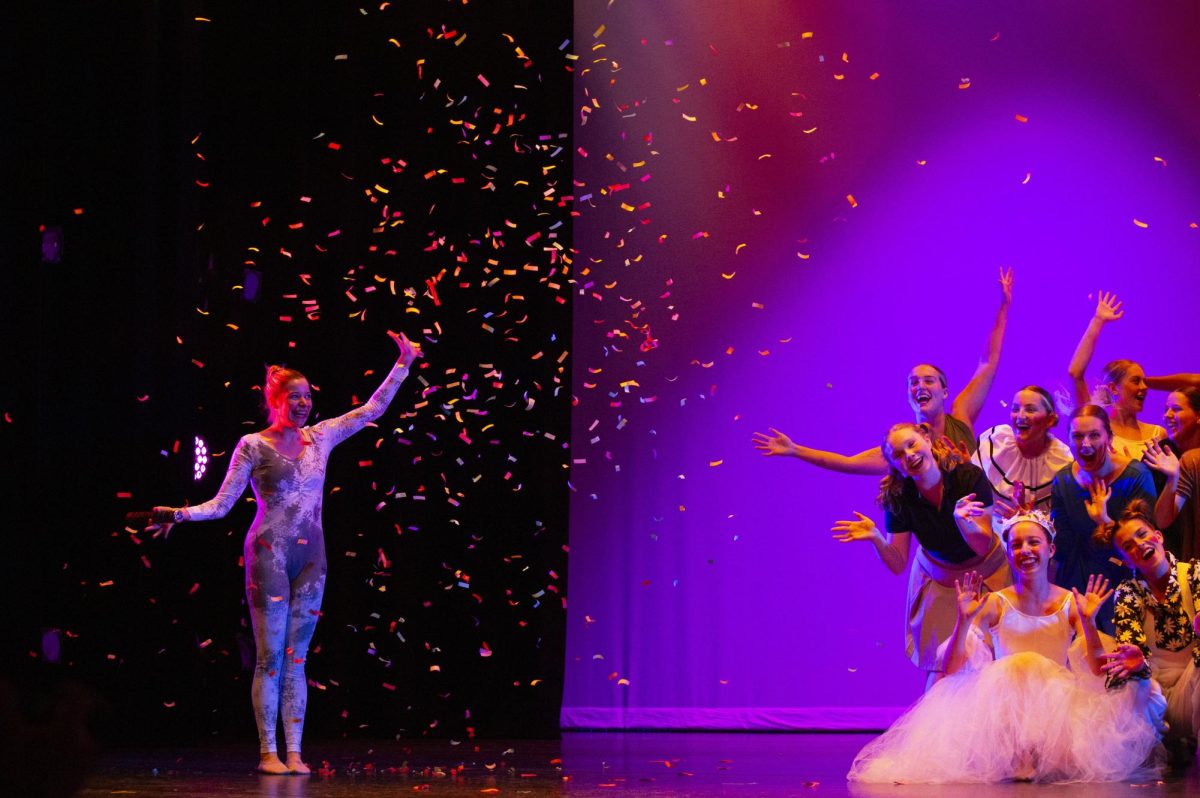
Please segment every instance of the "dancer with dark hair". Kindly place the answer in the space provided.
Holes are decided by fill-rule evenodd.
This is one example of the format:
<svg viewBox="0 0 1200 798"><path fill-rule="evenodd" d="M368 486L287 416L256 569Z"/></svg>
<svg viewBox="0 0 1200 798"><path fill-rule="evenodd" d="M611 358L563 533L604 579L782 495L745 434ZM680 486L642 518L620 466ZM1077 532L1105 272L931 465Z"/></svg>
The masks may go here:
<svg viewBox="0 0 1200 798"><path fill-rule="evenodd" d="M974 452L976 447L975 423L986 399L998 368L1012 295L1013 271L1001 269L1000 275L1001 301L984 353L971 379L954 400L948 412L945 403L949 396L946 374L941 369L927 363L914 366L907 376L908 401L915 414L915 423L928 425L934 442L948 439L953 446ZM850 456L800 445L778 430L771 427L770 434L753 433L753 445L766 456L790 456L823 468L844 473L871 475L888 473L888 460L879 446Z"/></svg>
<svg viewBox="0 0 1200 798"><path fill-rule="evenodd" d="M1014 509L1023 502L1027 509L1034 507L1045 510L1049 508L1051 484L1056 473L1073 460L1070 448L1049 431L1059 422L1052 396L1047 390L1035 385L1028 385L1017 391L1010 407L1011 424L996 425L980 434L978 447L972 459L986 473L998 503L1003 502ZM1019 502L1015 495L1018 483L1023 486L1024 494Z"/></svg>
<svg viewBox="0 0 1200 798"><path fill-rule="evenodd" d="M1117 453L1138 459L1149 441L1166 437L1166 431L1160 426L1139 421L1138 416L1143 409L1149 386L1142 366L1131 360L1123 359L1115 360L1105 365L1101 379L1094 392L1088 389L1085 375L1101 331L1107 323L1118 320L1123 317L1122 304L1114 294L1100 292L1096 310L1070 361L1068 372L1072 384L1076 407L1091 403L1102 406L1110 414L1113 448Z"/></svg>
<svg viewBox="0 0 1200 798"><path fill-rule="evenodd" d="M1153 503L1156 495L1149 468L1142 463L1112 449L1112 430L1107 413L1099 405L1085 404L1074 411L1070 418L1069 437L1075 461L1061 469L1054 479L1051 489L1051 514L1057 533L1055 560L1057 567L1051 576L1054 583L1066 589L1083 589L1092 574L1101 575L1115 583L1124 577L1123 569L1112 561L1107 552L1094 546L1091 541L1095 528L1111 523L1111 516L1120 514L1130 502L1139 498ZM1110 607L1105 606L1096 620L1101 630L1111 634L1113 626Z"/></svg>
<svg viewBox="0 0 1200 798"><path fill-rule="evenodd" d="M250 482L256 498L256 514L244 543L245 587L257 652L251 697L260 737L260 772L307 774L310 770L300 755L307 696L304 663L319 615L327 568L321 513L326 465L332 448L383 415L421 350L402 334L391 334L400 348L399 358L383 382L368 401L344 415L306 426L313 405L309 383L300 372L277 366L269 367L263 391L270 422L268 429L243 436L233 451L228 471L215 499L184 508L155 507L155 515L177 522L212 520L226 516ZM286 763L279 759L275 732L282 719L287 753Z"/></svg>
<svg viewBox="0 0 1200 798"><path fill-rule="evenodd" d="M1170 393L1167 398L1164 420L1171 436L1169 442L1175 444L1182 453L1181 457L1165 443L1161 446L1154 444L1148 445L1144 459L1148 465L1164 476L1164 481L1154 512L1156 525L1163 531L1169 549L1178 553L1186 561L1200 556L1200 497L1196 496L1200 483L1200 388L1186 387Z"/></svg>
<svg viewBox="0 0 1200 798"><path fill-rule="evenodd" d="M1167 747L1175 765L1186 764L1195 754L1200 722L1200 638L1196 626L1196 598L1200 593L1200 560L1176 558L1164 548L1164 540L1152 517L1149 503L1137 499L1128 505L1117 521L1096 529L1096 543L1117 554L1136 574L1120 583L1116 591L1116 629L1117 649L1104 657L1110 685L1117 686L1131 680L1155 680L1166 695Z"/></svg>
<svg viewBox="0 0 1200 798"><path fill-rule="evenodd" d="M987 479L979 468L967 462L951 469L936 459L928 427L903 422L890 428L881 447L889 462L889 472L881 481L877 505L885 511L886 537L868 516L855 512L856 520L840 520L831 528L839 542L870 541L884 565L897 576L907 567L913 536L920 543L911 566L906 603L906 653L916 666L927 672L927 690L944 670L937 649L949 636L955 621L955 580L970 570L981 573L990 589L1000 589L1011 582L1002 547L992 531L990 512L992 493Z"/></svg>
<svg viewBox="0 0 1200 798"><path fill-rule="evenodd" d="M850 781L923 783L1025 781L1054 782L1119 781L1141 774L1158 742L1164 699L1146 682L1106 693L1101 686L1103 643L1095 622L1097 611L1112 594L1104 577L1090 577L1085 590L1065 590L1049 583L1047 568L1054 550L1054 526L1043 512L1035 511L1016 515L998 525L1014 580L1011 586L986 594L981 576L968 572L955 586L956 623L946 646L947 675L881 736L867 745L855 759L848 777Z"/></svg>

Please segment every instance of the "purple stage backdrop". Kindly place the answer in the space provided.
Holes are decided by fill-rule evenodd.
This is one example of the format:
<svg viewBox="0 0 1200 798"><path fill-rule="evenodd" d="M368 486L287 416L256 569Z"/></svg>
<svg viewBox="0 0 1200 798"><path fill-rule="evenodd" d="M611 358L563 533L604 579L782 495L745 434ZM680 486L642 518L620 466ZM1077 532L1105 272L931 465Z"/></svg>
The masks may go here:
<svg viewBox="0 0 1200 798"><path fill-rule="evenodd" d="M1138 358L1150 373L1198 369L1196 305L1200 245L1200 61L1194 56L1200 9L1195 3L893 2L843 3L577 0L575 345L571 549L564 727L758 728L867 728L883 726L918 695L924 681L902 652L904 579L889 574L867 544L839 544L829 527L855 509L876 517L876 478L835 475L791 460L762 458L751 446L751 433L773 426L812 446L853 453L877 444L889 424L910 418L903 381L912 364L931 361L948 372L952 396L971 376L996 312L998 268L1013 266L1017 280L1000 371L976 430L1008 420L1006 405L1021 384L1062 387L1068 359L1094 309L1096 289L1116 291L1128 312L1103 333L1089 376L1114 357ZM1151 394L1145 419L1160 423L1164 395Z"/></svg>

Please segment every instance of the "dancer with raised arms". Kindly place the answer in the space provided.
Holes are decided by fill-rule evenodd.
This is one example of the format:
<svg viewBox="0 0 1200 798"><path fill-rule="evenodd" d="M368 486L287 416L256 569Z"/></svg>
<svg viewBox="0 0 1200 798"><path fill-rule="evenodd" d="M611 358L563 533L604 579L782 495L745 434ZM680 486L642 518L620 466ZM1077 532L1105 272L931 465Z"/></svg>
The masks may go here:
<svg viewBox="0 0 1200 798"><path fill-rule="evenodd" d="M855 512L856 519L838 521L831 530L840 542L869 541L887 569L898 576L908 565L913 536L920 543L910 567L906 606L906 653L916 666L927 672L927 690L944 671L937 648L949 637L956 617L954 582L970 571L980 572L992 590L1006 586L1011 579L1002 548L992 531L990 509L993 493L981 469L967 462L952 468L934 455L930 431L923 425L900 423L889 429L881 447L889 462L889 473L881 481L877 505L885 511L885 535L868 516Z"/></svg>
<svg viewBox="0 0 1200 798"><path fill-rule="evenodd" d="M263 393L270 419L268 428L242 437L233 451L229 468L215 499L190 507L156 507L153 511L167 533L173 523L224 518L250 482L256 498L256 515L245 538L244 551L246 596L256 645L256 663L252 685L252 702L260 740L259 772L305 774L311 771L300 756L307 698L305 660L320 612L327 570L322 517L322 501L327 460L333 448L383 414L422 351L402 334L391 334L399 347L399 358L369 401L343 415L306 426L313 407L309 382L300 372L277 366L269 367ZM278 757L276 731L282 719L286 746L286 763Z"/></svg>
<svg viewBox="0 0 1200 798"><path fill-rule="evenodd" d="M972 453L976 447L975 423L988 395L999 364L1012 294L1013 270L1000 270L1001 301L984 353L972 377L947 410L946 405L949 393L946 375L941 369L926 363L913 366L907 377L908 401L915 415L915 423L927 425L935 442L945 440ZM870 475L880 475L888 473L888 461L879 446L853 455L846 455L799 445L779 430L771 428L770 434L755 432L752 439L754 446L766 456L790 456L823 468L844 473Z"/></svg>
<svg viewBox="0 0 1200 798"><path fill-rule="evenodd" d="M1166 430L1160 426L1140 421L1137 416L1143 411L1147 393L1150 388L1141 364L1123 358L1105 364L1100 382L1094 391L1089 389L1086 379L1086 371L1093 355L1096 343L1104 326L1123 317L1122 303L1115 294L1100 292L1096 310L1070 361L1068 372L1072 385L1076 407L1091 403L1100 405L1108 412L1111 420L1112 438L1111 445L1118 454L1138 459L1149 441L1166 437Z"/></svg>

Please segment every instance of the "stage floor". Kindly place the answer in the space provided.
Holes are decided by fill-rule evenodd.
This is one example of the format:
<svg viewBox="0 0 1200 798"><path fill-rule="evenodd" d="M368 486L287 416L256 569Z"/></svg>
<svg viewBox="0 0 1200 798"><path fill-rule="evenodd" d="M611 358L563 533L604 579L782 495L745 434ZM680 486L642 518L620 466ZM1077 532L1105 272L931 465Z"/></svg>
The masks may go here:
<svg viewBox="0 0 1200 798"><path fill-rule="evenodd" d="M396 795L418 793L440 796L514 795L610 796L617 792L654 796L892 796L944 798L1040 797L1179 796L1200 794L1200 775L1195 771L1159 782L1074 785L847 785L844 776L854 755L872 735L831 734L625 733L566 733L560 741L464 741L454 746L449 740L313 743L306 755L315 767L325 760L333 773L308 777L256 775L252 770L256 757L254 750L223 745L200 749L115 751L102 758L79 795L94 798L118 795L180 798L254 796L281 798Z"/></svg>

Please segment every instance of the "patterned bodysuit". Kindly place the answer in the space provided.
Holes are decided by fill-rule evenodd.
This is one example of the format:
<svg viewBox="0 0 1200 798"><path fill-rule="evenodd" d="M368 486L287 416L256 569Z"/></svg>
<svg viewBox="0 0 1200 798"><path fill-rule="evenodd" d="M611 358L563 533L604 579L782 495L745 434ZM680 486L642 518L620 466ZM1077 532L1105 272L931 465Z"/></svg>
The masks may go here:
<svg viewBox="0 0 1200 798"><path fill-rule="evenodd" d="M276 752L276 727L282 713L287 751L299 753L307 699L307 688L304 665L321 607L327 568L321 517L324 478L329 454L334 447L382 415L409 371L398 362L368 402L347 413L300 430L304 445L298 458L288 458L276 450L259 432L243 436L235 447L227 473L216 498L188 509L192 521L217 519L226 515L251 482L257 502L257 512L244 542L245 586L257 653L252 689L252 697L262 752Z"/></svg>

